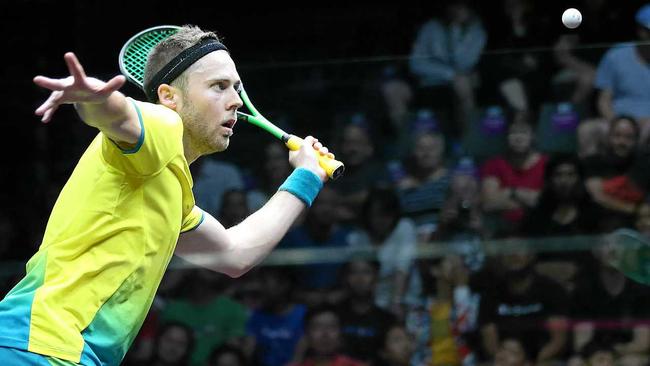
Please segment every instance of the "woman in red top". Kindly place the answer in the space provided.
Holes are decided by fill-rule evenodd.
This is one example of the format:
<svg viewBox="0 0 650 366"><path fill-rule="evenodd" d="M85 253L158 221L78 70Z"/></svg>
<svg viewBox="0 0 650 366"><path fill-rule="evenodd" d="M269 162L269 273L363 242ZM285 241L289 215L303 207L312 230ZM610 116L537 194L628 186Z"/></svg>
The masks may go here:
<svg viewBox="0 0 650 366"><path fill-rule="evenodd" d="M500 218L503 223L503 227L512 230L516 229L524 216L525 209L535 207L544 181L544 173L547 157L532 147L533 137L532 125L522 122L515 122L509 126L507 138L508 144L508 150L506 154L489 160L484 164L481 170L482 181L481 196L484 211Z"/></svg>

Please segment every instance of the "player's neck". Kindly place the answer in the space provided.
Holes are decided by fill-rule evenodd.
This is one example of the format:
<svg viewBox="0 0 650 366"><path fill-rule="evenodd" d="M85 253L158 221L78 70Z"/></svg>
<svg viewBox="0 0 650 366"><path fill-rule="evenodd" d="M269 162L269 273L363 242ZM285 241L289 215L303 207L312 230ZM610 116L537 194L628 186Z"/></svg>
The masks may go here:
<svg viewBox="0 0 650 366"><path fill-rule="evenodd" d="M199 149L192 143L188 134L184 134L183 137L183 145L184 155L187 161L188 165L192 164L195 161L202 155Z"/></svg>

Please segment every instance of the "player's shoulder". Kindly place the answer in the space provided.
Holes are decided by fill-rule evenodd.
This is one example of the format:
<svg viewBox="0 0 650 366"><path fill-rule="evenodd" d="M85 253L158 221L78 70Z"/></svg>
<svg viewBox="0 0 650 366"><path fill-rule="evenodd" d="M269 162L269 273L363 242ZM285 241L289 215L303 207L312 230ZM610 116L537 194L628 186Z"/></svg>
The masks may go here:
<svg viewBox="0 0 650 366"><path fill-rule="evenodd" d="M140 101L133 99L131 99L134 104L135 105L140 118L147 121L152 121L155 123L182 128L182 120L177 112L163 105Z"/></svg>
<svg viewBox="0 0 650 366"><path fill-rule="evenodd" d="M606 53L604 57L609 59L616 58L627 57L635 52L635 47L634 43L626 42L621 42L623 43L618 43L612 46Z"/></svg>

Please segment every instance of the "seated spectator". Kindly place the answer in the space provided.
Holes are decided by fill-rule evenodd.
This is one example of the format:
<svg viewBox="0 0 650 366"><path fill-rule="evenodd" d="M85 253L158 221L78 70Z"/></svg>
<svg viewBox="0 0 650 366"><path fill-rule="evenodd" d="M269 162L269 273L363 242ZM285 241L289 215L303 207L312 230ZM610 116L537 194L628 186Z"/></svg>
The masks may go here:
<svg viewBox="0 0 650 366"><path fill-rule="evenodd" d="M496 279L492 277L493 285L484 288L481 295L479 322L481 326L481 343L488 359L495 356L502 339L513 337L520 339L527 353L531 355L531 360L536 363L563 359L567 350L569 301L566 291L554 281L534 272L535 256L527 249L522 248L516 252L502 255L497 262L499 272ZM519 248L526 243L516 243Z"/></svg>
<svg viewBox="0 0 650 366"><path fill-rule="evenodd" d="M419 304L408 308L406 319L407 328L415 337L415 351L412 359L413 364L444 365L455 365L470 364L476 361L476 350L478 346L476 338L480 295L474 292L469 286L470 271L460 257L456 255L447 255L441 258L420 260L419 264L423 287L423 295Z"/></svg>
<svg viewBox="0 0 650 366"><path fill-rule="evenodd" d="M628 115L638 120L641 127L641 141L645 141L648 132L647 127L650 117L650 94L645 87L650 80L650 73L647 69L647 65L650 61L650 46L646 45L650 38L650 3L641 7L635 15L635 19L637 26L637 36L638 44L629 43L616 45L604 56L598 68L595 85L600 91L598 104L600 115L608 121L618 115Z"/></svg>
<svg viewBox="0 0 650 366"><path fill-rule="evenodd" d="M224 275L218 274L206 269L194 269L188 273L185 279L183 289L185 293L183 297L176 299L170 299L162 311L160 319L162 324L170 322L180 323L190 328L196 337L196 341L191 360L193 366L202 365L206 362L212 349L224 343L241 341L245 334L245 326L248 315L246 309L240 304L224 294L227 280Z"/></svg>
<svg viewBox="0 0 650 366"><path fill-rule="evenodd" d="M535 237L554 236L563 236L589 234L594 230L593 203L584 183L582 168L576 156L560 154L551 158L547 164L544 175L544 185L537 204L527 212L522 228L523 235Z"/></svg>
<svg viewBox="0 0 650 366"><path fill-rule="evenodd" d="M592 44L610 44L618 42L627 37L627 30L613 32L612 29L621 30L623 24L629 23L624 20L624 7L629 5L603 0L581 0L574 6L580 10L585 20L577 29L567 29L554 41L553 54L557 70L552 80L556 93L556 99L569 101L582 110L587 110L588 115L593 115L593 101L594 81L598 64L607 50L605 47L593 47ZM560 10L563 5L558 3L554 11Z"/></svg>
<svg viewBox="0 0 650 366"><path fill-rule="evenodd" d="M506 338L501 341L495 356L494 366L531 366L532 364L530 357L526 352L521 341L517 338Z"/></svg>
<svg viewBox="0 0 650 366"><path fill-rule="evenodd" d="M481 200L485 212L495 221L493 231L504 234L516 232L525 214L525 210L535 206L543 185L543 178L547 157L533 148L533 133L531 125L521 122L515 122L508 127L508 151L505 156L496 157L485 162L481 169L482 180L481 193Z"/></svg>
<svg viewBox="0 0 650 366"><path fill-rule="evenodd" d="M256 211L263 206L284 182L291 173L293 169L290 164L287 158L288 153L286 146L276 141L267 144L264 150L264 157L261 162L262 163L257 172L258 177L256 187L248 193L248 202L251 212Z"/></svg>
<svg viewBox="0 0 650 366"><path fill-rule="evenodd" d="M392 311L398 316L403 315L403 303L418 297L420 284L416 282L420 277L412 274L412 265L416 252L417 241L415 227L410 219L401 217L398 197L392 188L376 187L369 194L362 210L363 228L352 233L349 238L350 246L356 248L371 248L377 251L377 255L380 265L375 301L378 306Z"/></svg>
<svg viewBox="0 0 650 366"><path fill-rule="evenodd" d="M626 115L638 120L640 129L640 141L644 144L650 133L650 92L646 86L650 83L650 72L647 66L650 61L650 47L647 43L650 39L650 4L646 4L637 11L635 18L637 26L637 37L638 43L627 43L617 44L606 53L599 64L596 75L595 86L599 91L597 105L600 119L583 124L579 130L579 140L587 145L581 147L585 154L594 152L593 141L600 141L606 128L606 121L611 121L615 116Z"/></svg>
<svg viewBox="0 0 650 366"><path fill-rule="evenodd" d="M141 366L146 364L153 359L157 340L157 336L159 333L159 311L155 305L156 299L154 299L154 304L149 311L140 330L131 345L127 353L122 361L124 366Z"/></svg>
<svg viewBox="0 0 650 366"><path fill-rule="evenodd" d="M383 107L380 111L389 122L388 126L384 129L380 143L390 144L394 140L394 136L402 131L407 124L411 104L413 100L413 89L405 79L407 78L398 76L396 71L394 71L395 67L386 67L381 77L381 84L378 88L383 102ZM391 133L389 136L387 132Z"/></svg>
<svg viewBox="0 0 650 366"><path fill-rule="evenodd" d="M467 157L461 159L451 173L451 182L440 215L440 224L431 239L456 242L463 242L479 240L484 236L483 215L481 208L480 195L480 183L478 177L478 172L475 167L472 159ZM425 238L424 243L430 240Z"/></svg>
<svg viewBox="0 0 650 366"><path fill-rule="evenodd" d="M344 344L343 350L345 354L362 361L369 362L376 354L377 350L381 349L384 337L390 325L396 321L395 315L375 305L375 290L379 269L379 262L353 258L345 265L343 278L346 297L338 306L338 312Z"/></svg>
<svg viewBox="0 0 650 366"><path fill-rule="evenodd" d="M420 107L440 107L444 109L453 106L453 122L449 128L444 128L445 133L460 136L467 125L469 119L468 115L475 107L475 69L486 43L487 36L480 19L471 6L469 1L444 1L441 16L429 20L420 27L410 55L410 68L412 73L418 81L419 88L416 92L416 104Z"/></svg>
<svg viewBox="0 0 650 366"><path fill-rule="evenodd" d="M587 235L595 232L598 221L593 202L584 184L582 171L578 160L576 156L563 154L552 157L547 164L544 176L544 186L537 205L527 212L522 225L522 233L527 236L536 238L543 237L559 237L577 235ZM583 250L573 250L569 248L562 248L557 251L546 251L538 253L537 271L542 273L560 282L568 291L572 290L577 272L585 261L585 254Z"/></svg>
<svg viewBox="0 0 650 366"><path fill-rule="evenodd" d="M221 200L223 193L231 189L244 189L244 179L239 169L232 163L217 160L211 157L207 157L197 161L198 165L192 167L196 173L194 173L195 178L193 190L194 195L197 205L214 217L218 217Z"/></svg>
<svg viewBox="0 0 650 366"><path fill-rule="evenodd" d="M599 246L594 251L593 261L584 273L576 288L573 304L574 331L574 350L579 352L585 344L594 341L610 345L614 348L621 359L621 364L647 364L650 347L650 326L648 322L650 315L650 306L647 295L647 288L629 279L616 268L612 266L610 261L616 253L610 250L610 246ZM615 235L609 235L606 240L621 240Z"/></svg>
<svg viewBox="0 0 650 366"><path fill-rule="evenodd" d="M445 140L441 134L430 131L423 132L416 136L409 155L404 161L405 175L396 182L402 213L414 221L418 229L419 238L423 240L431 235L435 230L438 223L438 216L442 207L449 185L450 178L445 159Z"/></svg>
<svg viewBox="0 0 650 366"><path fill-rule="evenodd" d="M262 305L263 284L260 275L261 267L251 269L246 275L241 277L236 280L236 286L233 286L233 298L240 303L245 306L248 312L251 313L255 310L260 309Z"/></svg>
<svg viewBox="0 0 650 366"><path fill-rule="evenodd" d="M613 366L618 364L617 355L615 350L610 344L594 340L592 340L583 347L578 355L571 358L568 363L568 366Z"/></svg>
<svg viewBox="0 0 650 366"><path fill-rule="evenodd" d="M348 247L350 230L346 227L341 225L335 213L339 200L338 194L331 187L325 185L309 210L303 223L291 229L280 242L279 247L285 249L296 249L303 248L326 249L334 250ZM341 263L324 262L302 265L296 269L297 288L296 292L297 300L309 306L319 304L325 301L332 301L339 297L341 292L338 286L337 276L341 267Z"/></svg>
<svg viewBox="0 0 650 366"><path fill-rule="evenodd" d="M245 366L249 365L243 351L236 347L228 345L222 345L214 350L211 354L208 362L206 366Z"/></svg>
<svg viewBox="0 0 650 366"><path fill-rule="evenodd" d="M420 135L427 134L441 135L439 117L431 108L421 108L412 113L402 126L390 136L390 140L385 142L383 147L385 160L388 161L387 168L391 181L395 182L403 179L406 174L411 173L404 170L412 168L413 160L405 160L408 159L414 159L414 146ZM444 155L445 145L443 140L443 151L440 153ZM400 169L395 169L392 165Z"/></svg>
<svg viewBox="0 0 650 366"><path fill-rule="evenodd" d="M222 197L221 204L219 211L218 221L226 228L229 228L242 222L251 212L248 205L247 200L246 192L238 189L232 189L224 192Z"/></svg>
<svg viewBox="0 0 650 366"><path fill-rule="evenodd" d="M504 52L494 55L486 55L481 61L482 66L481 79L487 103L505 105L516 113L533 111L537 110L537 104L546 98L548 86L547 72L549 67L548 56L542 52L536 52L534 48L548 45L547 19L544 15L543 6L537 6L533 0L502 0L495 3L490 3L490 10L487 14L498 13L490 21L490 30L488 40L488 48L495 50L518 49L518 52ZM499 95L500 99L495 99L492 95Z"/></svg>
<svg viewBox="0 0 650 366"><path fill-rule="evenodd" d="M247 333L246 350L255 365L266 366L282 366L292 361L299 341L303 334L304 317L306 312L306 307L301 304L297 304L292 301L292 295L294 279L290 268L282 267L269 267L261 267L260 273L263 295L261 308L253 311L246 326Z"/></svg>
<svg viewBox="0 0 650 366"><path fill-rule="evenodd" d="M341 199L337 214L343 222L352 223L358 220L362 205L368 193L368 187L379 181L388 181L388 176L382 163L375 158L375 149L372 142L367 122L363 119L354 121L343 127L337 150L337 157L346 164L345 178L330 182L328 185L336 191Z"/></svg>
<svg viewBox="0 0 650 366"><path fill-rule="evenodd" d="M190 359L195 341L194 332L188 326L178 323L168 323L159 329L154 348L153 360L147 365L152 366L191 366Z"/></svg>
<svg viewBox="0 0 650 366"><path fill-rule="evenodd" d="M639 136L639 130L635 120L630 117L621 116L612 120L607 137L605 149L602 153L584 159L583 164L585 175L585 183L588 191L599 208L599 215L606 219L619 221L624 225L630 225L636 206L632 199L627 197L634 191L626 186L619 187L621 192L615 191L622 178L635 167L636 156ZM636 169L641 170L639 175L644 175L642 171L645 167L641 166Z"/></svg>
<svg viewBox="0 0 650 366"><path fill-rule="evenodd" d="M335 307L328 305L324 305L310 309L305 318L305 330L306 352L301 361L291 364L291 366L361 366L366 365L362 362L348 357L341 352L343 345L342 343L341 326Z"/></svg>
<svg viewBox="0 0 650 366"><path fill-rule="evenodd" d="M377 348L377 360L371 364L374 366L407 366L411 365L411 358L414 352L415 347L412 335L410 335L405 327L398 323L394 323L387 331L381 342L381 346Z"/></svg>

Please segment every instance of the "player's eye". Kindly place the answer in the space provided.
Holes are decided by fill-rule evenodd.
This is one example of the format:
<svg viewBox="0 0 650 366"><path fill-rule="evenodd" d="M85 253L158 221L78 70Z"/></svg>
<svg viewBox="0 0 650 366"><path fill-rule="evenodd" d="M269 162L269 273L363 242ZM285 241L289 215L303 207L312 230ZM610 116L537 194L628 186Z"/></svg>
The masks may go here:
<svg viewBox="0 0 650 366"><path fill-rule="evenodd" d="M228 84L225 82L218 82L214 84L214 87L220 90L226 90L228 88Z"/></svg>

